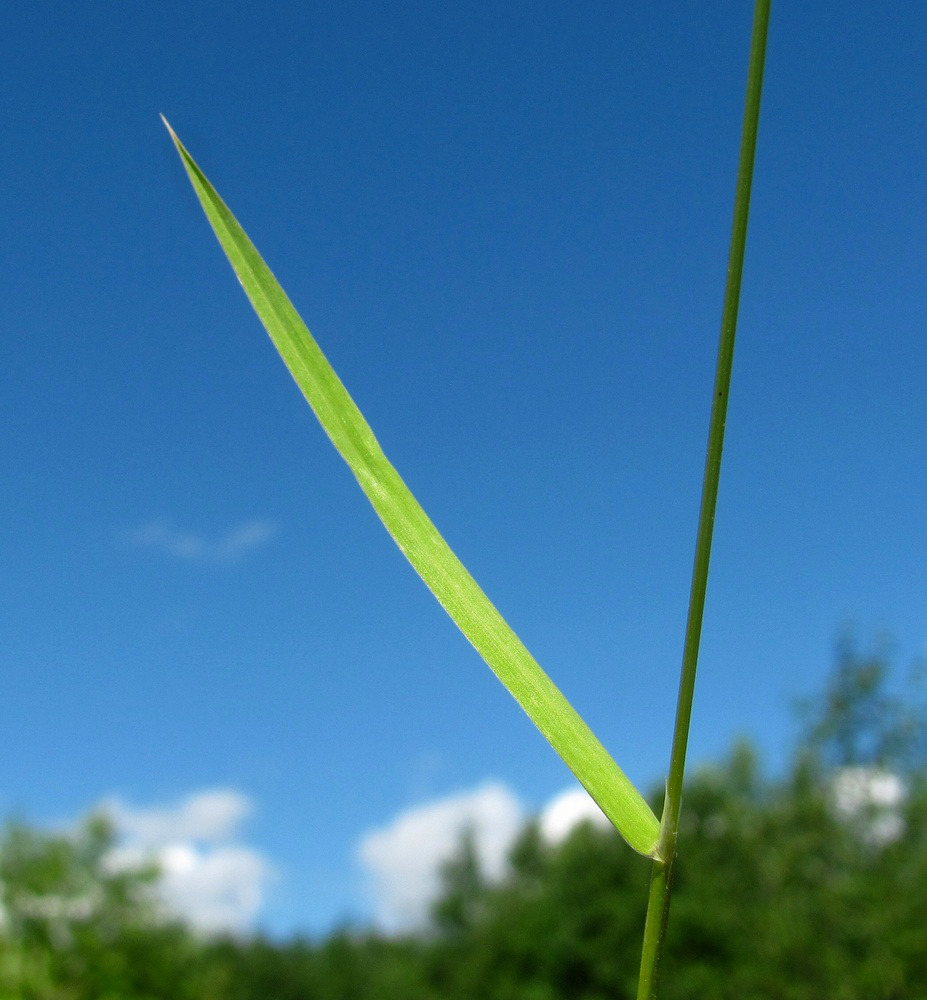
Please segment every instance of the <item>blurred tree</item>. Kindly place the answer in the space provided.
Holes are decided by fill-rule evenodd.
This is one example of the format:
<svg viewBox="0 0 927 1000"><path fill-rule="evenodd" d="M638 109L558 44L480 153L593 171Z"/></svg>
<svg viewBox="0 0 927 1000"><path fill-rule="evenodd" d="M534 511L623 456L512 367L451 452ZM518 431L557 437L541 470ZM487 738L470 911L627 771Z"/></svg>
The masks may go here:
<svg viewBox="0 0 927 1000"><path fill-rule="evenodd" d="M438 929L445 934L459 934L475 926L484 914L487 885L482 872L474 831L468 827L462 832L457 852L448 860L442 864L439 873L442 891L432 909L432 918Z"/></svg>
<svg viewBox="0 0 927 1000"><path fill-rule="evenodd" d="M832 768L868 766L904 774L923 770L927 763L927 710L924 703L922 663L912 671L901 694L889 691L890 649L885 639L866 652L861 652L852 630L845 629L836 642L834 670L822 696L799 704L806 726L801 748L817 756L825 766Z"/></svg>
<svg viewBox="0 0 927 1000"><path fill-rule="evenodd" d="M428 932L399 938L342 929L321 942L250 939L199 940L185 927L164 922L152 900L153 869L120 870L112 864L113 833L102 820L91 820L74 835L46 835L13 824L0 839L0 1000L607 1000L634 998L650 866L612 832L581 824L560 844L545 842L536 823L528 825L512 850L504 879L490 883L481 870L472 830L442 872L442 888ZM805 709L805 736L787 773L774 780L763 774L753 748L742 742L719 764L697 770L687 781L662 996L666 1000L927 1000L927 758L924 747L927 713L915 697L893 693L885 649L861 656L846 636L839 647L834 674L822 697ZM895 825L874 837L871 820L848 809L838 793L845 776L865 781L904 780L891 807Z"/></svg>
<svg viewBox="0 0 927 1000"><path fill-rule="evenodd" d="M183 929L159 920L152 890L158 871L152 866L125 868L112 864L113 830L105 819L94 816L73 833L49 834L31 830L21 824L10 824L0 839L0 999L8 1000L136 1000L159 997L208 999L210 993L196 976L197 945Z"/></svg>

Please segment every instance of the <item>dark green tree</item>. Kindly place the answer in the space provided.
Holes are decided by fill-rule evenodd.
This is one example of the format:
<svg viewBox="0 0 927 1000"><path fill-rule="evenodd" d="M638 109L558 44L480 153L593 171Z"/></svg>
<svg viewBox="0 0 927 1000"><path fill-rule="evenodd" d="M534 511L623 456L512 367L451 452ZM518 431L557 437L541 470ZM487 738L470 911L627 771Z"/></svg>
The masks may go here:
<svg viewBox="0 0 927 1000"><path fill-rule="evenodd" d="M442 887L440 895L432 910L432 918L439 931L448 935L459 934L475 926L484 915L487 886L483 875L474 832L472 828L466 828L463 832L455 855L441 865L439 873Z"/></svg>

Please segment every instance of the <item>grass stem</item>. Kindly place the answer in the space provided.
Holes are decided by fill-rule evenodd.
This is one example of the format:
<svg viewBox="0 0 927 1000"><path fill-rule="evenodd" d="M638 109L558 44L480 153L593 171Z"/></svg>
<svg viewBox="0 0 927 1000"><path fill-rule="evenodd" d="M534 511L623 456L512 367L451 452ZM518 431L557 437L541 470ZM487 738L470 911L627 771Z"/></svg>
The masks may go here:
<svg viewBox="0 0 927 1000"><path fill-rule="evenodd" d="M667 782L657 860L653 864L637 1000L653 1000L657 995L658 977L668 921L686 755L707 584L740 295L770 9L770 0L756 0L747 78L747 86L727 276L701 502L669 774Z"/></svg>

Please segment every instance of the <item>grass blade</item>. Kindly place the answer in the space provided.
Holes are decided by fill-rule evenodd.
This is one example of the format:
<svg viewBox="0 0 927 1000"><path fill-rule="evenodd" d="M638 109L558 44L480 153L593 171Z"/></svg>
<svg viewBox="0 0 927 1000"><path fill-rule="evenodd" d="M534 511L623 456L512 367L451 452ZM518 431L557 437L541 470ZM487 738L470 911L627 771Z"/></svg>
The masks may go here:
<svg viewBox="0 0 927 1000"><path fill-rule="evenodd" d="M556 686L550 680L448 546L383 453L375 436L277 281L231 213L165 120L200 203L249 299L291 373L332 442L350 468L393 539L443 607L591 795L631 847L643 855L656 857L660 826L650 807Z"/></svg>

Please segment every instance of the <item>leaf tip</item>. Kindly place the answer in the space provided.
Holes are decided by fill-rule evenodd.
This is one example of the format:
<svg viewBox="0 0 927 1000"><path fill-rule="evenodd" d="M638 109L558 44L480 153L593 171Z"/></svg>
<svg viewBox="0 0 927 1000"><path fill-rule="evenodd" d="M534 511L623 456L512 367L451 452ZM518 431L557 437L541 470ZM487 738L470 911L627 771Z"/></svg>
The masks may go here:
<svg viewBox="0 0 927 1000"><path fill-rule="evenodd" d="M173 142L178 146L180 146L179 139L166 118L162 112L159 116L168 131Z"/></svg>

